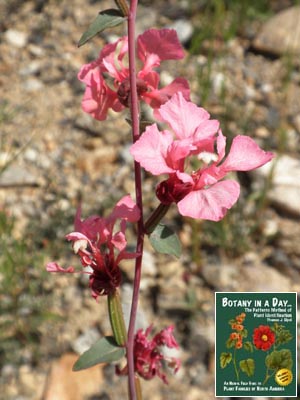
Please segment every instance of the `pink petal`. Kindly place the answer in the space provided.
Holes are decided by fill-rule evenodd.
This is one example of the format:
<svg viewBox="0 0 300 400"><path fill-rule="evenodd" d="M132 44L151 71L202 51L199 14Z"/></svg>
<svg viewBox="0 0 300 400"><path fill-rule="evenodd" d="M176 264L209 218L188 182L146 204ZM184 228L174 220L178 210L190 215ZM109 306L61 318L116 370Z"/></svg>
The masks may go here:
<svg viewBox="0 0 300 400"><path fill-rule="evenodd" d="M116 93L109 88L101 75L100 76L92 74L90 77L90 81L86 88L83 98L82 103L82 107L84 111L92 115L95 119L100 120L105 120L107 116L108 109L112 107L115 111L119 111L124 108L119 101Z"/></svg>
<svg viewBox="0 0 300 400"><path fill-rule="evenodd" d="M101 65L104 70L110 74L110 76L114 78L120 82L124 79L124 74L128 77L128 68L125 68L122 63L123 57L127 54L128 48L128 39L126 35L117 40L116 42L105 45L100 54L99 60L98 61ZM118 60L118 63L115 61Z"/></svg>
<svg viewBox="0 0 300 400"><path fill-rule="evenodd" d="M135 222L139 220L140 216L140 211L138 207L134 201L132 199L130 195L126 195L120 200L119 201L114 208L110 216L110 219L116 220L117 219L122 219L127 220L131 222Z"/></svg>
<svg viewBox="0 0 300 400"><path fill-rule="evenodd" d="M238 198L240 193L240 187L237 182L230 180L219 182L207 189L198 190L190 192L186 197L177 204L181 215L197 219L202 219L216 221L221 220L225 215L228 209L229 209L234 205Z"/></svg>
<svg viewBox="0 0 300 400"><path fill-rule="evenodd" d="M90 63L83 65L80 70L77 76L78 79L82 82L89 84L91 79L92 75L96 81L97 80L97 76L101 78L101 67L98 59Z"/></svg>
<svg viewBox="0 0 300 400"><path fill-rule="evenodd" d="M70 273L74 273L75 270L74 267L70 266L66 268L61 267L55 262L49 262L46 266L46 270L49 272L57 272Z"/></svg>
<svg viewBox="0 0 300 400"><path fill-rule="evenodd" d="M83 240L87 241L90 246L92 247L92 244L90 240L86 235L79 232L73 232L71 233L66 235L66 239L74 242L78 240Z"/></svg>
<svg viewBox="0 0 300 400"><path fill-rule="evenodd" d="M220 124L219 121L215 120L206 120L202 122L201 122L197 128L194 137L194 141L198 143L199 142L206 141L211 138L212 139L214 138L219 129Z"/></svg>
<svg viewBox="0 0 300 400"><path fill-rule="evenodd" d="M111 242L114 246L117 249L121 252L122 251L126 248L127 242L125 236L123 232L116 232L118 233L114 234L112 239Z"/></svg>
<svg viewBox="0 0 300 400"><path fill-rule="evenodd" d="M144 101L148 103L152 108L159 108L163 104L167 102L175 93L181 92L183 96L186 100L190 100L190 91L188 82L183 78L177 78L170 84L166 86L161 89L156 89L145 93L143 96Z"/></svg>
<svg viewBox="0 0 300 400"><path fill-rule="evenodd" d="M159 65L159 62L164 60L179 59L184 58L184 53L181 45L178 39L176 31L172 29L149 29L142 34L138 36L137 43L137 54L139 59L145 63L151 54L153 54L157 56L155 60L153 60L149 63L155 66Z"/></svg>
<svg viewBox="0 0 300 400"><path fill-rule="evenodd" d="M246 171L254 169L259 167L270 161L275 155L271 152L266 152L259 147L255 141L251 138L247 136L242 136L240 135L235 137L233 141L228 155L225 161L221 166L222 169L228 171Z"/></svg>
<svg viewBox="0 0 300 400"><path fill-rule="evenodd" d="M173 136L170 132L166 131L159 132L156 124L147 127L146 130L138 140L131 146L130 151L136 161L140 163L143 168L150 172L154 175L157 175L174 172L174 169L168 166L166 162L167 157L167 153L169 145L173 142Z"/></svg>
<svg viewBox="0 0 300 400"><path fill-rule="evenodd" d="M170 348L174 348L178 349L180 347L179 346L176 340L173 335L174 327L175 326L171 325L161 330L158 334L157 333L153 339L158 346L160 346L164 345Z"/></svg>
<svg viewBox="0 0 300 400"><path fill-rule="evenodd" d="M180 92L173 96L168 102L161 106L157 113L160 115L162 120L166 122L171 126L175 133L178 139L191 138L195 133L199 125L205 121L209 119L210 116L208 112L202 108L198 107L194 104L185 100L183 94Z"/></svg>

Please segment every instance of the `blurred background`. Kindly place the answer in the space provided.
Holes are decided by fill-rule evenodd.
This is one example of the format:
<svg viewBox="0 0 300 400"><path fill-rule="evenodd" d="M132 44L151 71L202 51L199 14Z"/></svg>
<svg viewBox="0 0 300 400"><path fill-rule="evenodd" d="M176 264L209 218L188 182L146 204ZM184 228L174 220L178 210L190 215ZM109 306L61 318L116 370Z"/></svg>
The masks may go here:
<svg viewBox="0 0 300 400"><path fill-rule="evenodd" d="M70 369L80 353L102 336L110 333L105 299L92 300L85 276L51 275L45 271L45 263L55 260L65 265L80 265L64 236L73 230L73 221L77 206L81 200L84 218L92 214L105 215L123 195L134 192L132 161L129 151L131 136L125 113L111 113L105 122L94 121L80 109L84 88L76 78L81 65L96 59L104 44L126 33L125 26L107 30L78 50L78 40L99 11L115 7L112 0L0 0L0 362L0 398L4 400L105 400L126 399L127 388L126 379L115 377L113 365L103 365L84 372L72 373ZM181 347L182 368L176 377L170 377L168 387L156 379L143 383L144 399L214 399L214 291L299 292L300 248L300 70L300 7L298 1L280 0L177 0L146 0L138 2L138 34L151 27L171 27L176 29L186 53L184 61L164 62L160 67L162 85L179 75L189 80L193 101L207 109L213 118L218 119L229 142L238 134L251 135L263 149L276 152L275 161L258 171L236 175L242 187L240 199L221 222L196 221L179 216L174 206L163 221L177 231L182 243L181 259L156 254L146 240L141 291L139 325L144 326L153 323L157 331L170 324L175 324L175 335ZM145 216L157 206L155 187L159 180L144 174ZM125 313L130 304L133 273L133 264L123 264L123 297ZM134 232L130 232L129 242L134 246Z"/></svg>

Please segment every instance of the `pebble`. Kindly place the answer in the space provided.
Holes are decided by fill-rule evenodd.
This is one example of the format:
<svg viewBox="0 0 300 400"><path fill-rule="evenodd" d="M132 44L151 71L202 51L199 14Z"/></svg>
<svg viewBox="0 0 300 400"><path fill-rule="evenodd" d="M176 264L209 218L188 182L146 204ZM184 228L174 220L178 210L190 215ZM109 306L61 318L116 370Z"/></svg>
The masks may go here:
<svg viewBox="0 0 300 400"><path fill-rule="evenodd" d="M189 20L185 19L177 19L175 22L168 26L171 29L175 29L177 33L179 40L182 44L187 44L192 37L194 30L193 26Z"/></svg>
<svg viewBox="0 0 300 400"><path fill-rule="evenodd" d="M17 165L11 164L5 169L3 173L0 174L0 186L6 187L21 186L38 186L38 179L28 170L25 167Z"/></svg>
<svg viewBox="0 0 300 400"><path fill-rule="evenodd" d="M300 31L299 27L300 15L300 6L294 6L280 12L271 18L264 24L260 33L258 34L253 43L254 48L260 51L272 53L277 55L281 55L287 52L291 52L295 54L300 54Z"/></svg>
<svg viewBox="0 0 300 400"><path fill-rule="evenodd" d="M25 82L24 81L22 85L25 90L29 92L37 92L43 88L44 86L42 82L38 79L33 78L29 78Z"/></svg>
<svg viewBox="0 0 300 400"><path fill-rule="evenodd" d="M256 177L264 179L259 183L264 184L265 180L271 178L271 188L267 191L267 196L272 203L284 211L300 216L300 160L287 155L284 155L279 157L275 157L271 162L266 164L262 167L252 172Z"/></svg>
<svg viewBox="0 0 300 400"><path fill-rule="evenodd" d="M27 34L23 32L13 29L8 29L5 33L5 35L4 35L7 42L9 44L17 48L23 48L26 46L28 38Z"/></svg>
<svg viewBox="0 0 300 400"><path fill-rule="evenodd" d="M42 67L42 62L38 60L36 60L29 63L22 67L22 68L20 71L20 75L24 76L37 74L41 69Z"/></svg>
<svg viewBox="0 0 300 400"><path fill-rule="evenodd" d="M76 353L81 354L86 351L101 337L99 331L95 328L91 328L87 330L76 339L71 345L73 349Z"/></svg>

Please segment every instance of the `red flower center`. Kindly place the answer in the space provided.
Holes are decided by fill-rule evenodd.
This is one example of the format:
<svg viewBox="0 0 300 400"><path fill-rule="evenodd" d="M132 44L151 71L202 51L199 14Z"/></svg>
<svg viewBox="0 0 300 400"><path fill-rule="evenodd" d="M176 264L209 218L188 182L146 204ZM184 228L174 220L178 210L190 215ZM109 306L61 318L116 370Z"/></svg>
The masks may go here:
<svg viewBox="0 0 300 400"><path fill-rule="evenodd" d="M118 98L121 104L127 107L129 107L130 97L130 83L129 78L126 78L120 85L117 92ZM144 93L147 92L147 86L145 82L141 79L137 79L137 93L139 97Z"/></svg>

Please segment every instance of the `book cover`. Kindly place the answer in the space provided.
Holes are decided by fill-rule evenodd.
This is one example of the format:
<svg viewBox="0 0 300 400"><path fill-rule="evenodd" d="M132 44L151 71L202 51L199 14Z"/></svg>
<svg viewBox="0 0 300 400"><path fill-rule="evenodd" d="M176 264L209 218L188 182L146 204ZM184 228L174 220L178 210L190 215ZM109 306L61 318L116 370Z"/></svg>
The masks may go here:
<svg viewBox="0 0 300 400"><path fill-rule="evenodd" d="M297 293L262 293L216 292L215 297L215 393L216 397L250 397L254 396L273 397L297 397Z"/></svg>

